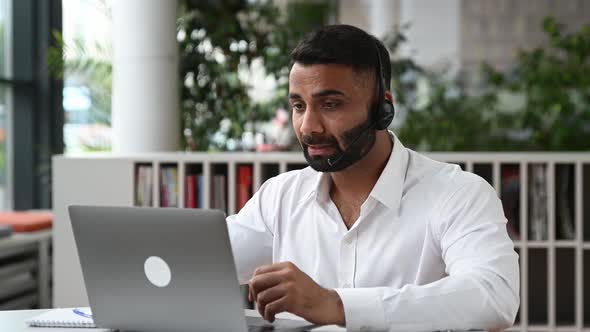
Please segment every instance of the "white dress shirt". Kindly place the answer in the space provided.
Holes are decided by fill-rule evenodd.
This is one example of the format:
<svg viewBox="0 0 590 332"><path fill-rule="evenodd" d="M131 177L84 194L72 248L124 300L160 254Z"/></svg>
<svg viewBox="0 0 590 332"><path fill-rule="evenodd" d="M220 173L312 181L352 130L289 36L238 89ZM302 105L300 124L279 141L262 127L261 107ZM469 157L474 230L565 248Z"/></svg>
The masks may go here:
<svg viewBox="0 0 590 332"><path fill-rule="evenodd" d="M359 217L351 228L347 229L329 194L331 183L330 174L317 172L310 168L288 172L268 180L238 214L228 217L228 227L240 283L247 283L258 266L289 260L323 287L336 290L342 299L347 331L417 331L472 328L493 329L505 328L513 324L519 305L519 277L518 258L507 232L501 203L494 190L486 181L474 174L462 171L458 166L435 161L404 147L394 136L394 146L388 162L369 196L362 206Z"/></svg>

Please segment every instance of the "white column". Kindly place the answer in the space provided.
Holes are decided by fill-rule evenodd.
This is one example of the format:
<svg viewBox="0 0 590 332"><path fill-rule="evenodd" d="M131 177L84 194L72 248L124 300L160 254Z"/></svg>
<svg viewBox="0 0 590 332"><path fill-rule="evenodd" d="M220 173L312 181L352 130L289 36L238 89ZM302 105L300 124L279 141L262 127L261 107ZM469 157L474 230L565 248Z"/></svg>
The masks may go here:
<svg viewBox="0 0 590 332"><path fill-rule="evenodd" d="M435 1L427 0L401 0L401 19L402 24L409 22L410 27L406 34L408 42L403 44L400 51L400 55L412 57L419 65L430 67L435 66L444 66L450 62L452 70L458 68L460 53L460 0Z"/></svg>
<svg viewBox="0 0 590 332"><path fill-rule="evenodd" d="M163 151L171 151L179 149L180 125L179 102L178 53L176 37L177 0L121 0L112 2L113 30L113 83L112 106L113 152L125 153Z"/></svg>
<svg viewBox="0 0 590 332"><path fill-rule="evenodd" d="M399 19L401 15L399 12L401 6L400 4L400 0L375 0L371 2L370 13L370 33L381 40L384 36L392 33L395 24L400 24Z"/></svg>
<svg viewBox="0 0 590 332"><path fill-rule="evenodd" d="M370 18L369 16L371 4L371 0L341 0L339 3L339 23L344 24L352 25L364 30L370 33Z"/></svg>

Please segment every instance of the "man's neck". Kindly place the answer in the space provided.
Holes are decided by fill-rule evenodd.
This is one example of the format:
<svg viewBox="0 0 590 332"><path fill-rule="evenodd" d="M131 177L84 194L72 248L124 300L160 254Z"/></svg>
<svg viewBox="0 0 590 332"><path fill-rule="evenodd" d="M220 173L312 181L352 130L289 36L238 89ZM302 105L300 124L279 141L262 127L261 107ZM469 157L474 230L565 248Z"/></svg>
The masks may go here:
<svg viewBox="0 0 590 332"><path fill-rule="evenodd" d="M392 150L393 142L387 131L378 131L375 144L365 157L349 167L339 172L330 173L333 182L331 190L332 195L336 192L342 197L358 200L360 199L364 202L372 190L379 178L389 159Z"/></svg>

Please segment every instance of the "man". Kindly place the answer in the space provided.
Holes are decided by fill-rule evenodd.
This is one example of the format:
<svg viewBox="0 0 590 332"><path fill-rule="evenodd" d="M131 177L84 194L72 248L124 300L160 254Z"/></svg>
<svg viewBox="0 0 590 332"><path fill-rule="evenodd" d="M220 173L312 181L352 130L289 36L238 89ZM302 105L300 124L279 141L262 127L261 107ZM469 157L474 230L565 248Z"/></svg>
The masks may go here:
<svg viewBox="0 0 590 332"><path fill-rule="evenodd" d="M289 75L289 99L294 129L310 167L285 173L267 181L239 213L228 218L228 226L240 281L250 285L250 298L257 302L260 313L271 322L278 312L289 311L316 324L339 324L351 331L393 330L492 329L506 328L513 323L519 304L519 276L517 255L507 234L501 204L494 190L478 176L464 172L457 166L434 161L404 147L396 137L386 129L393 115L391 96L389 54L381 42L358 28L345 25L324 26L306 36L292 53L293 64Z"/></svg>

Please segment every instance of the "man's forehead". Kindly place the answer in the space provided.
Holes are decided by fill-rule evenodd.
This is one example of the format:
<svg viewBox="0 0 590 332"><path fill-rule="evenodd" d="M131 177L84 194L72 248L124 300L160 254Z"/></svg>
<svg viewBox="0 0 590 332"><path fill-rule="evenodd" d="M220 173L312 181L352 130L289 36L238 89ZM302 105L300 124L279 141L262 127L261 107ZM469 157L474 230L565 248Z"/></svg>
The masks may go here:
<svg viewBox="0 0 590 332"><path fill-rule="evenodd" d="M352 77L355 73L351 66L344 65L340 64L302 64L296 62L292 67L290 73L290 78L299 79L307 79L317 77L329 76L333 76Z"/></svg>
<svg viewBox="0 0 590 332"><path fill-rule="evenodd" d="M315 64L307 65L296 63L291 68L289 79L289 84L290 90L302 88L308 89L310 88L322 90L327 89L343 91L345 94L353 89L357 89L360 85L364 86L366 82L367 76L354 70L351 66L336 64Z"/></svg>

